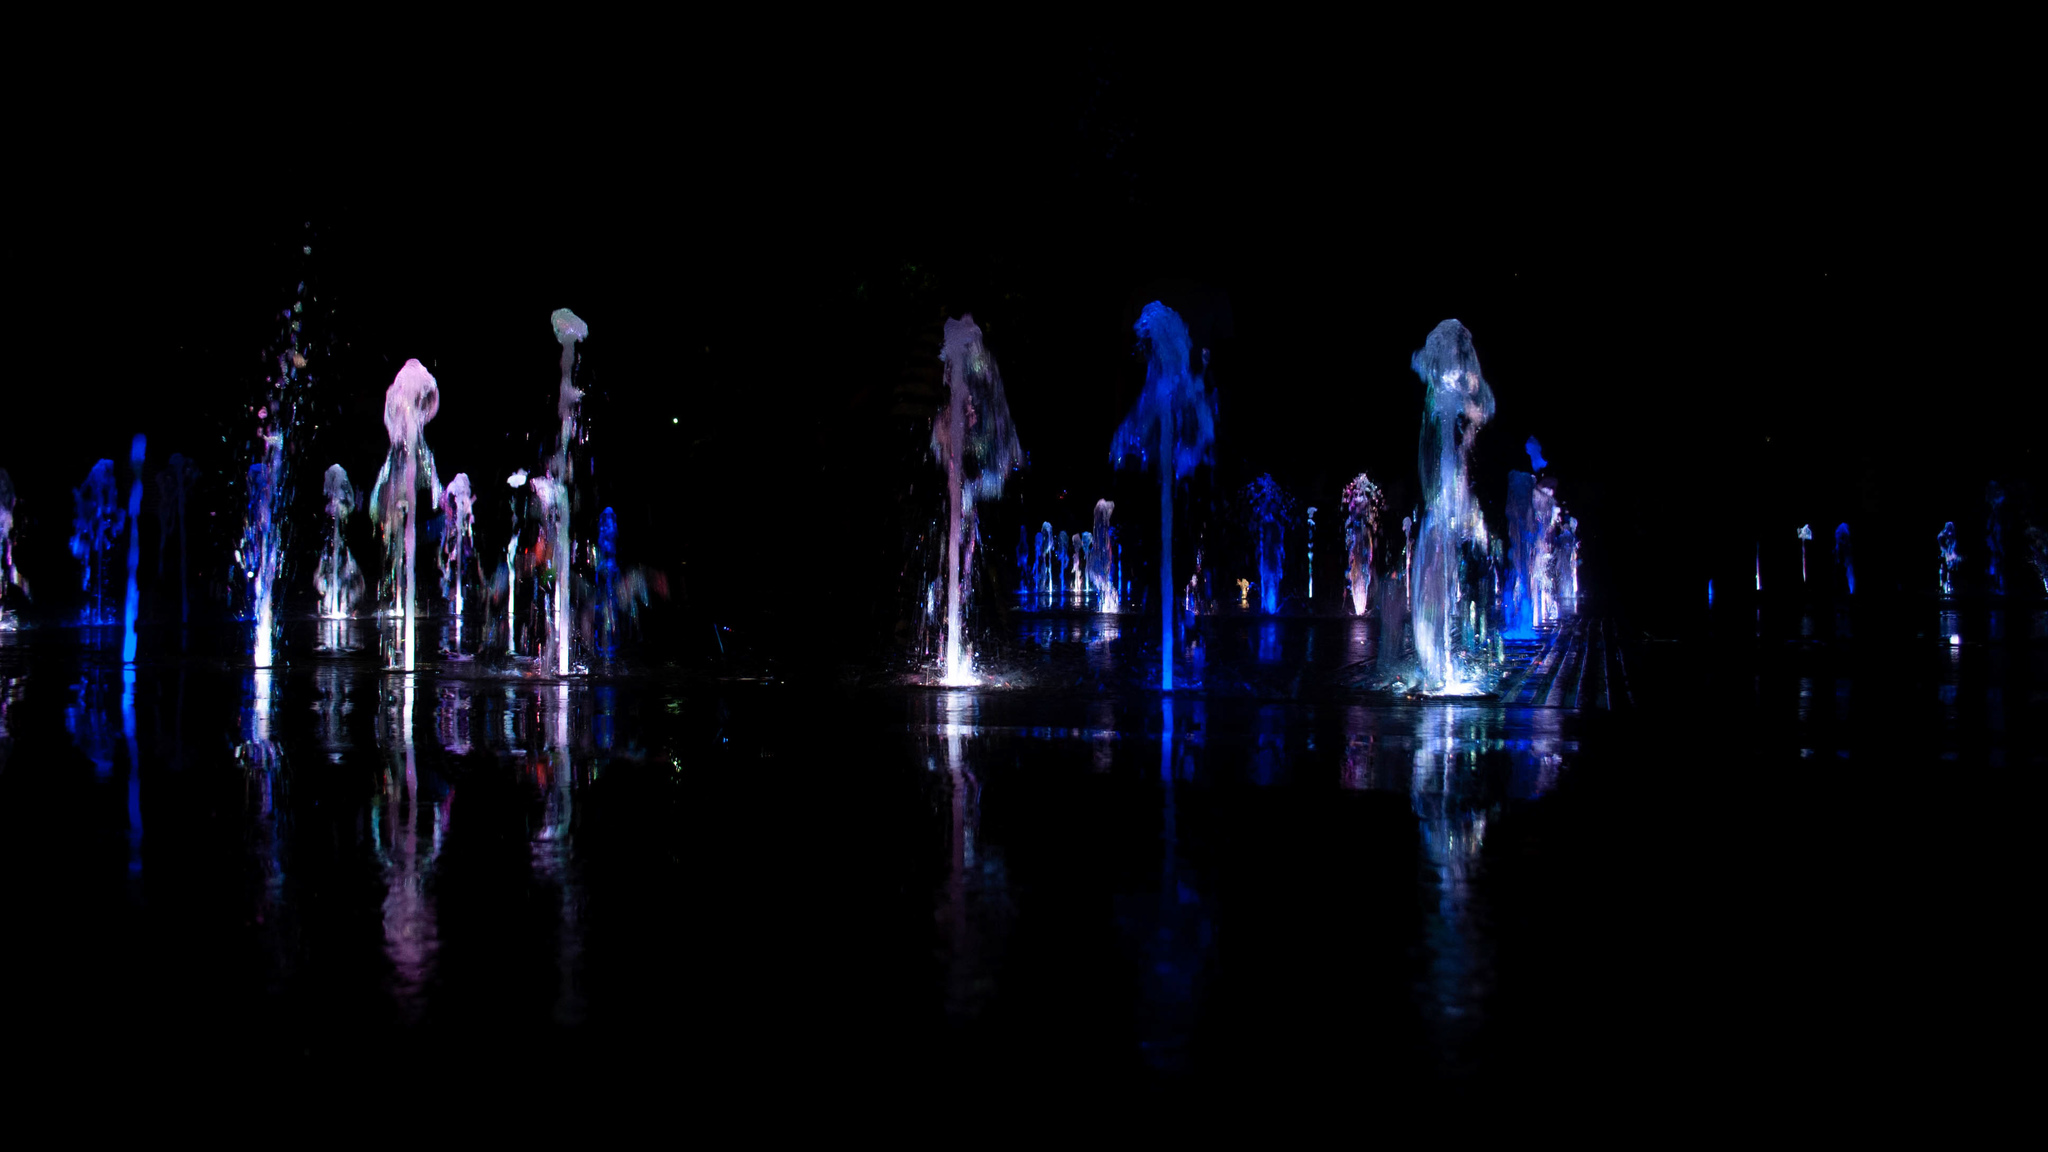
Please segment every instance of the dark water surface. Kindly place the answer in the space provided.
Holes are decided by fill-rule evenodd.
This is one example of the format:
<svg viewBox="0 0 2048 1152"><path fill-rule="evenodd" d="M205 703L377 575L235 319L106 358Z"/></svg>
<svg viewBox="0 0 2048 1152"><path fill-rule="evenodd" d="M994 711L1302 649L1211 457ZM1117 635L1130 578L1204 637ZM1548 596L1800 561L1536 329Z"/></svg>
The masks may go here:
<svg viewBox="0 0 2048 1152"><path fill-rule="evenodd" d="M9 1034L60 1067L109 1062L203 1079L222 1061L299 1084L395 1062L444 1078L505 1077L700 1098L951 1086L996 1100L1167 1100L1187 1116L1268 1106L1571 1107L1597 1084L1639 1100L1772 1099L1803 1079L1879 1095L1934 1044L1967 1063L1983 1014L2031 1012L2010 975L2008 876L2032 812L2005 805L2042 766L2044 628L2037 614L1906 607L1880 617L1725 614L1670 642L1628 634L1638 705L1590 709L1410 703L1352 690L1363 622L1296 620L1219 635L1207 689L1163 699L1112 673L1147 657L1140 634L1024 618L1005 659L1028 689L953 691L717 677L661 666L561 683L443 661L412 675L382 671L365 652L314 653L309 634L274 674L233 666L233 638L145 644L141 666L124 670L113 632L50 629L0 637L0 788Z"/></svg>

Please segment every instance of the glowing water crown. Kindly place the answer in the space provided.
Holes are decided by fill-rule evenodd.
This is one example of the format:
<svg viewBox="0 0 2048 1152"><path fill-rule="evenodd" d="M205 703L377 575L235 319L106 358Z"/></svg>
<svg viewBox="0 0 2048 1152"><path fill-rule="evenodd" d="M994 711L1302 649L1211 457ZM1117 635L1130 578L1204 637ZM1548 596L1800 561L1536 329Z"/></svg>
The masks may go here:
<svg viewBox="0 0 2048 1152"><path fill-rule="evenodd" d="M964 499L971 500L999 498L1008 474L1023 460L997 366L983 344L981 331L970 314L945 321L940 358L950 405L956 398L965 404L962 443L951 446L951 420L943 416L933 422L931 449L942 461L956 461L961 465Z"/></svg>
<svg viewBox="0 0 2048 1152"><path fill-rule="evenodd" d="M1213 463L1214 439L1214 398L1205 392L1201 373L1194 371L1192 341L1182 317L1157 300L1144 308L1134 330L1142 346L1149 351L1145 389L1112 440L1112 460L1119 463L1132 454L1148 467L1157 448L1155 432L1163 420L1170 420L1175 434L1167 478L1183 479L1202 463ZM1207 355L1204 351L1202 368L1206 369Z"/></svg>

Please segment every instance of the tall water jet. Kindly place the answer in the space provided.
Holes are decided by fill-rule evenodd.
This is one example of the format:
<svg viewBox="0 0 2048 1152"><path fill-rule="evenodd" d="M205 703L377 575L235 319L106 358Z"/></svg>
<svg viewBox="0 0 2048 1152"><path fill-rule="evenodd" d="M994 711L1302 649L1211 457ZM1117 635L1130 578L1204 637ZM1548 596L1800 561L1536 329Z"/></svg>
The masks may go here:
<svg viewBox="0 0 2048 1152"><path fill-rule="evenodd" d="M1856 584L1850 529L1846 523L1840 523L1834 533L1834 550L1835 560L1842 573L1847 592L1853 596Z"/></svg>
<svg viewBox="0 0 2048 1152"><path fill-rule="evenodd" d="M566 488L550 476L534 476L527 485L540 526L535 547L536 595L539 595L539 573L545 571L552 576L545 605L537 600L534 607L540 609L544 636L537 648L543 667L559 670L557 649L567 652L567 643L556 643L564 635L557 631L559 622L555 609L566 595L566 587L570 566L568 557L559 551L558 535L565 533L568 516Z"/></svg>
<svg viewBox="0 0 2048 1152"><path fill-rule="evenodd" d="M390 447L370 499L377 510L386 548L386 581L393 598L390 607L399 619L399 633L387 654L388 666L416 670L417 591L416 587L419 492L426 489L431 495L430 505L439 505L443 493L432 453L424 439L424 426L437 415L439 402L437 381L415 358L403 364L386 393L383 417Z"/></svg>
<svg viewBox="0 0 2048 1152"><path fill-rule="evenodd" d="M1148 356L1145 387L1113 439L1110 458L1119 466L1134 454L1143 466L1155 466L1160 482L1160 531L1161 690L1170 692L1174 688L1173 659L1178 645L1175 586L1172 574L1173 498L1176 485L1202 463L1213 463L1215 404L1204 383L1209 350L1203 349L1197 366L1191 338L1183 318L1159 301L1146 305L1133 329Z"/></svg>
<svg viewBox="0 0 2048 1152"><path fill-rule="evenodd" d="M1315 517L1318 507L1310 506L1306 508L1307 540L1307 601L1313 606L1314 547Z"/></svg>
<svg viewBox="0 0 2048 1152"><path fill-rule="evenodd" d="M1426 510L1420 528L1416 584L1413 594L1417 654L1426 688L1451 692L1466 682L1454 649L1453 635L1461 616L1461 542L1474 537L1477 510L1468 490L1468 458L1478 431L1494 411L1493 395L1483 377L1470 332L1454 318L1439 324L1412 358L1412 367L1424 384L1424 410L1419 449L1420 472Z"/></svg>
<svg viewBox="0 0 2048 1152"><path fill-rule="evenodd" d="M186 509L188 496L199 477L197 466L180 454L173 453L169 458L166 468L158 473L157 482L159 492L158 511L160 534L157 573L161 577L164 558L167 553L170 534L174 525L178 536L180 611L180 624L189 622L187 523Z"/></svg>
<svg viewBox="0 0 2048 1152"><path fill-rule="evenodd" d="M1269 615L1277 613L1280 606L1280 592L1284 574L1284 544L1286 527L1292 517L1294 502L1267 473L1246 485L1243 497L1255 544L1260 610Z"/></svg>
<svg viewBox="0 0 2048 1152"><path fill-rule="evenodd" d="M440 558L441 586L444 599L451 603L455 620L455 648L460 652L461 624L464 607L464 560L474 553L474 496L467 473L458 473L447 485L442 496L443 534Z"/></svg>
<svg viewBox="0 0 2048 1152"><path fill-rule="evenodd" d="M529 484L529 473L521 468L508 476L506 483L512 489L510 534L506 548L506 608L508 633L507 656L517 657L517 639L516 590L518 578L517 558L521 531L518 492Z"/></svg>
<svg viewBox="0 0 2048 1152"><path fill-rule="evenodd" d="M1796 531L1796 537L1799 541L1800 545L1801 569L1802 583L1807 582L1807 555L1806 544L1813 539L1810 525L1801 525Z"/></svg>
<svg viewBox="0 0 2048 1152"><path fill-rule="evenodd" d="M940 356L948 407L935 417L930 446L947 471L948 518L945 585L946 605L943 682L950 685L976 683L964 645L963 631L971 555L962 560L977 514L975 507L978 500L999 498L1010 470L1022 459L996 363L983 344L981 331L970 314L945 322Z"/></svg>
<svg viewBox="0 0 2048 1152"><path fill-rule="evenodd" d="M600 515L594 566L594 583L598 606L595 633L596 645L600 654L608 658L616 655L616 615L620 590L619 570L617 560L617 519L613 508L605 507Z"/></svg>
<svg viewBox="0 0 2048 1152"><path fill-rule="evenodd" d="M1366 473L1361 472L1345 485L1342 496L1345 517L1346 575L1349 598L1355 615L1363 616L1367 613L1373 576L1375 543L1384 502L1382 494Z"/></svg>
<svg viewBox="0 0 2048 1152"><path fill-rule="evenodd" d="M1561 525L1561 515L1549 477L1537 477L1531 495L1531 521L1536 526L1532 552L1533 596L1536 625L1556 623L1561 616L1556 551L1557 534Z"/></svg>
<svg viewBox="0 0 2048 1152"><path fill-rule="evenodd" d="M328 619L343 619L352 616L364 586L364 580L345 540L346 524L356 505L356 493L341 464L332 464L326 471L323 482L324 504L330 527L329 538L316 567L315 584L321 598L321 617Z"/></svg>
<svg viewBox="0 0 2048 1152"><path fill-rule="evenodd" d="M1960 562L1960 556L1957 546L1957 533L1953 521L1946 523L1937 535L1938 557L1939 561L1938 586L1940 594L1945 597L1954 595L1954 576Z"/></svg>
<svg viewBox="0 0 2048 1152"><path fill-rule="evenodd" d="M146 436L138 433L133 439L131 447L131 479L127 513L128 529L127 580L123 620L123 663L129 665L135 664L138 644L137 625L139 606L138 582L140 550L140 523L143 495L143 481L146 452ZM130 727L132 731L132 689L130 699L131 708ZM137 771L131 756L131 772Z"/></svg>
<svg viewBox="0 0 2048 1152"><path fill-rule="evenodd" d="M273 664L276 624L273 600L274 585L283 560L285 528L282 470L284 462L283 436L280 428L269 428L258 432L262 455L251 464L246 479L248 505L242 540L235 557L249 581L250 602L256 625L252 650L253 666L266 669Z"/></svg>
<svg viewBox="0 0 2048 1152"><path fill-rule="evenodd" d="M552 329L562 349L558 411L562 424L551 474L557 488L554 511L554 583L550 642L556 674L567 676L570 664L571 578L570 514L568 490L572 480L570 446L575 437L578 405L583 395L573 382L577 343L588 339L588 326L569 309L557 309L551 316Z"/></svg>
<svg viewBox="0 0 2048 1152"><path fill-rule="evenodd" d="M1097 596L1097 611L1114 614L1121 612L1121 599L1116 579L1114 556L1116 550L1114 529L1111 522L1115 506L1112 501L1101 499L1094 505L1093 520L1093 537L1095 544L1090 557L1089 583Z"/></svg>
<svg viewBox="0 0 2048 1152"><path fill-rule="evenodd" d="M11 478L5 468L0 468L0 631L14 630L17 622L12 610L5 606L9 588L20 588L24 598L29 594L28 584L21 576L14 559L13 514L16 498Z"/></svg>
<svg viewBox="0 0 2048 1152"><path fill-rule="evenodd" d="M81 614L81 622L90 625L110 623L113 618L107 604L110 556L113 545L126 523L126 513L119 498L112 459L102 459L94 465L84 483L74 491L74 533L70 542L71 551L81 564L81 588L87 595L87 603Z"/></svg>

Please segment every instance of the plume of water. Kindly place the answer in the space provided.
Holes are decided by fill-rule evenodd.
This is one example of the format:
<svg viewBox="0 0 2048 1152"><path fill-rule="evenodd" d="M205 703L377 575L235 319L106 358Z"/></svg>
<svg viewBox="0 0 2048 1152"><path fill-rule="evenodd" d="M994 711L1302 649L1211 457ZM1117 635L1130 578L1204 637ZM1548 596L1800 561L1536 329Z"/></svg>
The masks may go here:
<svg viewBox="0 0 2048 1152"><path fill-rule="evenodd" d="M1189 331L1179 314L1157 301L1146 305L1133 329L1148 357L1144 390L1112 439L1111 458L1119 466L1132 457L1157 471L1160 485L1160 608L1162 619L1160 689L1170 691L1174 686L1173 661L1178 642L1175 614L1175 584L1172 576L1174 493L1177 483L1204 462L1213 464L1215 403L1204 383L1209 351L1201 350L1198 364Z"/></svg>
<svg viewBox="0 0 2048 1152"><path fill-rule="evenodd" d="M18 623L13 611L6 606L9 588L19 588L23 597L29 596L28 584L19 573L14 556L13 511L16 501L15 491L10 476L4 468L0 468L0 631L14 630Z"/></svg>
<svg viewBox="0 0 2048 1152"><path fill-rule="evenodd" d="M417 608L417 537L421 490L430 493L429 506L439 505L443 494L432 453L424 438L424 427L438 414L439 396L436 379L414 358L403 365L386 392L383 417L390 448L371 497L386 544L386 584L391 590L390 610L399 620L397 639L387 654L392 665L412 672L416 667Z"/></svg>
<svg viewBox="0 0 2048 1152"><path fill-rule="evenodd" d="M1934 544L1941 554L1940 586L1943 597L1956 595L1956 567L1963 562L1962 554L1956 551L1956 522L1950 519L1934 536Z"/></svg>
<svg viewBox="0 0 2048 1152"><path fill-rule="evenodd" d="M183 455L174 453L169 458L166 468L158 473L157 480L159 491L158 512L160 532L158 575L162 574L163 559L168 550L169 537L174 526L178 537L180 609L180 623L189 622L189 612L186 510L188 496L199 476L197 467Z"/></svg>
<svg viewBox="0 0 2048 1152"><path fill-rule="evenodd" d="M620 578L617 557L617 521L613 508L605 507L600 516L594 564L594 582L598 604L596 639L598 651L608 658L616 654L616 614L620 592Z"/></svg>
<svg viewBox="0 0 2048 1152"><path fill-rule="evenodd" d="M1367 612L1374 571L1374 552L1380 516L1384 508L1383 494L1366 473L1361 472L1347 483L1342 495L1345 518L1346 573L1349 598L1355 615L1364 616Z"/></svg>
<svg viewBox="0 0 2048 1152"><path fill-rule="evenodd" d="M442 495L443 534L440 561L442 595L452 606L456 622L457 649L460 649L460 632L464 606L464 561L474 555L474 511L475 499L469 479L465 473L458 473L448 484Z"/></svg>
<svg viewBox="0 0 2048 1152"><path fill-rule="evenodd" d="M74 533L70 542L71 551L81 565L81 587L88 597L81 615L81 623L104 624L113 622L112 612L107 603L111 551L126 523L126 512L119 498L112 459L102 459L93 466L83 484L74 491Z"/></svg>
<svg viewBox="0 0 2048 1152"><path fill-rule="evenodd" d="M1420 553L1413 596L1417 654L1426 686L1449 691L1468 681L1460 667L1453 636L1460 618L1464 581L1460 573L1462 542L1476 536L1477 509L1469 494L1468 459L1478 431L1493 414L1494 398L1483 376L1470 332L1455 319L1440 323L1412 358L1412 367L1424 385L1424 407L1419 450L1420 471L1426 511L1419 532Z"/></svg>
<svg viewBox="0 0 2048 1152"><path fill-rule="evenodd" d="M506 548L505 576L507 625L508 629L507 655L517 657L517 607L516 590L519 576L517 561L521 530L518 492L529 484L529 473L521 468L507 477L507 486L513 490L510 534Z"/></svg>
<svg viewBox="0 0 2048 1152"><path fill-rule="evenodd" d="M246 487L248 501L243 537L235 556L249 583L250 602L256 625L252 654L254 667L265 668L272 666L276 627L273 592L282 561L285 531L282 474L284 452L282 432L273 428L259 432L260 457L249 465Z"/></svg>
<svg viewBox="0 0 2048 1152"><path fill-rule="evenodd" d="M1807 581L1807 555L1806 544L1813 539L1810 525L1801 525L1796 531L1796 536L1800 543L1801 568L1802 584Z"/></svg>
<svg viewBox="0 0 2048 1152"><path fill-rule="evenodd" d="M1278 613L1283 575L1285 531L1293 515L1294 502L1268 473L1252 481L1244 490L1243 497L1250 522L1249 526L1255 538L1260 610L1268 615Z"/></svg>
<svg viewBox="0 0 2048 1152"><path fill-rule="evenodd" d="M1834 533L1834 552L1835 560L1842 573L1846 588L1849 594L1853 595L1856 583L1850 529L1846 523L1840 523Z"/></svg>
<svg viewBox="0 0 2048 1152"><path fill-rule="evenodd" d="M1115 533L1111 522L1115 506L1112 501L1101 499L1094 506L1092 535L1094 546L1090 554L1089 583L1096 594L1098 611L1113 614L1121 611L1121 601L1114 567Z"/></svg>
<svg viewBox="0 0 2048 1152"><path fill-rule="evenodd" d="M566 586L570 569L569 558L559 551L559 537L567 520L567 490L551 476L534 476L527 484L540 527L536 542L534 563L536 575L545 573L552 577L547 581L546 602L541 616L543 634L538 653L545 667L559 670L557 644L555 607L567 594ZM544 606L537 600L536 609Z"/></svg>
<svg viewBox="0 0 2048 1152"><path fill-rule="evenodd" d="M1537 553L1543 525L1537 520L1535 475L1518 470L1509 472L1506 507L1508 579L1505 592L1507 632L1513 635L1530 635L1540 622L1536 583Z"/></svg>
<svg viewBox="0 0 2048 1152"><path fill-rule="evenodd" d="M323 482L324 504L330 527L329 537L315 569L315 584L321 600L321 616L327 619L344 619L352 616L364 587L364 580L345 540L346 524L356 505L356 493L341 464L332 464L326 471Z"/></svg>
<svg viewBox="0 0 2048 1152"><path fill-rule="evenodd" d="M940 356L948 404L934 419L930 446L947 473L948 530L944 580L945 608L943 680L948 684L975 683L964 641L965 602L971 583L971 541L976 534L977 502L999 498L1008 474L1023 458L996 364L982 342L982 333L970 314L945 322Z"/></svg>
<svg viewBox="0 0 2048 1152"><path fill-rule="evenodd" d="M1310 505L1306 510L1307 538L1307 597L1309 604L1313 605L1314 548L1315 518L1318 508Z"/></svg>
<svg viewBox="0 0 2048 1152"><path fill-rule="evenodd" d="M145 435L137 434L133 439L131 447L131 477L127 515L128 526L127 582L123 619L123 663L131 666L135 663L138 644L137 625L140 602L138 583L140 548L139 543L146 441ZM132 689L130 699L130 726L132 730Z"/></svg>
<svg viewBox="0 0 2048 1152"><path fill-rule="evenodd" d="M549 630L549 648L556 674L565 676L569 673L571 640L570 513L567 490L573 475L569 448L576 435L577 414L582 394L573 381L577 342L589 339L588 326L567 308L555 310L550 320L561 349L561 375L558 399L561 433L551 471L555 492L551 503L555 569L552 596L552 625Z"/></svg>

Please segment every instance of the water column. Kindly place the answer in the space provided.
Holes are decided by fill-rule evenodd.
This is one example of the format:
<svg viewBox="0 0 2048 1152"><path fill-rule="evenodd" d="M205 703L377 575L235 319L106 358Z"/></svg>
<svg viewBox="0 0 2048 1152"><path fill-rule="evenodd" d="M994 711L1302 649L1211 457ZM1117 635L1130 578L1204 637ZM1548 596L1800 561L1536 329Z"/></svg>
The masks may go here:
<svg viewBox="0 0 2048 1152"><path fill-rule="evenodd" d="M1493 412L1494 398L1482 375L1470 332L1454 318L1440 323L1412 358L1412 368L1424 383L1425 401L1418 458L1426 509L1420 527L1413 602L1417 654L1426 687L1443 690L1459 683L1454 640L1461 595L1459 544L1474 534L1475 511L1468 488L1468 460L1477 432Z"/></svg>
<svg viewBox="0 0 2048 1152"><path fill-rule="evenodd" d="M443 494L431 451L423 438L424 426L438 414L438 384L417 359L406 361L387 390L383 412L390 448L372 496L372 504L380 510L387 546L387 571L395 588L395 606L402 619L402 668L409 672L415 670L417 613L417 510L421 488L430 491L433 504L439 505Z"/></svg>
<svg viewBox="0 0 2048 1152"><path fill-rule="evenodd" d="M1206 348L1201 352L1200 370L1195 369L1193 344L1183 318L1157 300L1145 307L1133 329L1148 355L1145 389L1113 438L1110 458L1120 467L1131 455L1156 467L1160 484L1160 533L1161 690L1174 689L1173 660L1177 645L1176 612L1177 598L1173 575L1173 502L1176 483L1204 463L1213 463L1215 398L1205 390L1203 375L1209 358Z"/></svg>
<svg viewBox="0 0 2048 1152"><path fill-rule="evenodd" d="M563 425L552 470L559 504L555 521L555 587L552 606L553 624L551 639L556 674L565 675L569 672L571 615L570 594L570 511L567 494L571 478L570 445L576 433L577 407L582 395L573 382L576 343L588 338L588 326L566 307L553 312L551 319L554 332L562 350L558 411Z"/></svg>
<svg viewBox="0 0 2048 1152"><path fill-rule="evenodd" d="M941 358L948 406L934 418L931 449L946 467L948 516L945 589L946 603L943 679L946 684L965 685L975 683L964 643L965 600L972 558L971 540L977 500L1000 498L1007 475L1022 458L997 366L982 343L982 333L970 314L944 324Z"/></svg>
<svg viewBox="0 0 2048 1152"><path fill-rule="evenodd" d="M142 503L143 468L146 452L146 436L137 433L131 445L131 480L128 505L128 536L127 583L124 613L123 663L131 666L135 663L137 651L137 619L139 607L138 583L139 561L139 528Z"/></svg>

